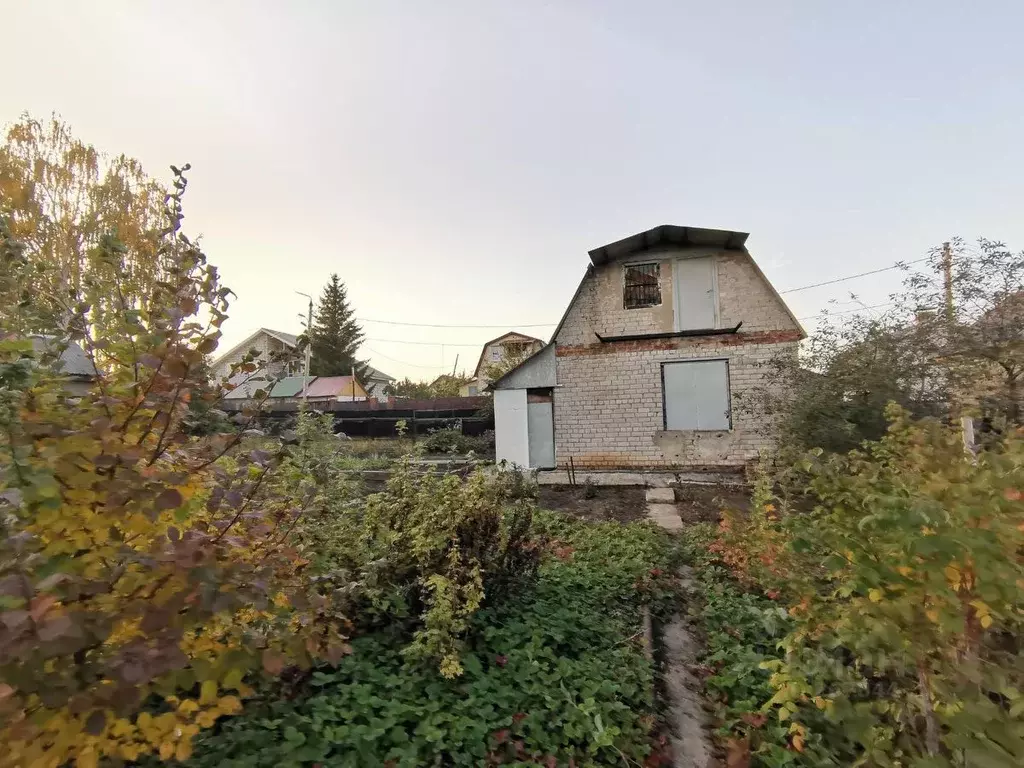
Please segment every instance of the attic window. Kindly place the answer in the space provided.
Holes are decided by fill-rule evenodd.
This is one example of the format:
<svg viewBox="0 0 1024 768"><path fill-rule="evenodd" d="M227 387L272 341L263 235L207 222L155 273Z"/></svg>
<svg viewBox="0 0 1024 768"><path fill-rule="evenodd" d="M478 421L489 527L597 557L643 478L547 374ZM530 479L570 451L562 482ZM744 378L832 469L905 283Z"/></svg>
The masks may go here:
<svg viewBox="0 0 1024 768"><path fill-rule="evenodd" d="M660 274L660 263L649 263L647 264L629 264L624 267L624 309L633 309L661 305Z"/></svg>

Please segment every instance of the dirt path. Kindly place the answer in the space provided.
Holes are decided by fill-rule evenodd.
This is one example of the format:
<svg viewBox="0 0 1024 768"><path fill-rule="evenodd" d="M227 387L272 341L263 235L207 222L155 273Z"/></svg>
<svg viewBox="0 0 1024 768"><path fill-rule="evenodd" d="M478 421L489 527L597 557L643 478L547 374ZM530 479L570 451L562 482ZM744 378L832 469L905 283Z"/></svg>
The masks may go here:
<svg viewBox="0 0 1024 768"><path fill-rule="evenodd" d="M671 729L671 746L675 768L708 768L717 764L714 757L714 748L709 731L710 724L704 708L701 680L690 671L698 661L699 644L684 613L678 613L663 627L661 637L664 664L662 675L669 706L667 715ZM683 526L682 511L671 488L653 488L646 491L648 518L670 531L679 531ZM691 591L692 571L685 566L678 572L685 592Z"/></svg>

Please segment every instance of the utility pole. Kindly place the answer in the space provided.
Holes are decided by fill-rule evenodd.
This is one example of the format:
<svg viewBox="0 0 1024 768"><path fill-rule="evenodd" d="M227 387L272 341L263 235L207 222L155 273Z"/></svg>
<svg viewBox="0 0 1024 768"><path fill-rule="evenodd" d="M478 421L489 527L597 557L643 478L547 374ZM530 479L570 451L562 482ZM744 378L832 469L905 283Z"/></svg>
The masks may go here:
<svg viewBox="0 0 1024 768"><path fill-rule="evenodd" d="M459 354L457 353L453 367L452 375L453 377L456 375L456 371L459 357Z"/></svg>
<svg viewBox="0 0 1024 768"><path fill-rule="evenodd" d="M313 300L311 296L302 292L295 291L297 294L308 298L308 307L306 329L307 340L304 357L303 392L303 400L304 406L308 400L307 390L309 382L311 358L311 332L313 308Z"/></svg>
<svg viewBox="0 0 1024 768"><path fill-rule="evenodd" d="M943 243L942 250L942 259L944 294L944 309L946 332L946 345L952 343L954 331L953 327L956 319L953 286L953 258L951 245L948 241ZM959 429L966 454L973 458L974 454L974 436L973 419L966 415L960 401L962 393L954 392L952 396L951 411L951 422L954 427Z"/></svg>
<svg viewBox="0 0 1024 768"><path fill-rule="evenodd" d="M953 263L952 252L950 242L943 242L942 256L945 298L945 315L947 324L952 325L955 318L952 278L952 271Z"/></svg>

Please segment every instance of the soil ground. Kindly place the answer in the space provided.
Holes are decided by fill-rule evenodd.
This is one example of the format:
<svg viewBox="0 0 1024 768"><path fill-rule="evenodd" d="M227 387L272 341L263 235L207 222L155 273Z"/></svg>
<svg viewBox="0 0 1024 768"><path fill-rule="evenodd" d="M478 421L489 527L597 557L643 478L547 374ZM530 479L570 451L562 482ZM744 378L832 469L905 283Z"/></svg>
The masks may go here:
<svg viewBox="0 0 1024 768"><path fill-rule="evenodd" d="M629 522L644 519L646 515L645 488L636 486L540 486L538 504L541 508L558 511L589 520Z"/></svg>
<svg viewBox="0 0 1024 768"><path fill-rule="evenodd" d="M748 490L740 487L689 484L675 487L676 506L685 525L703 522L718 523L723 509L728 509L746 513L750 511L750 494Z"/></svg>

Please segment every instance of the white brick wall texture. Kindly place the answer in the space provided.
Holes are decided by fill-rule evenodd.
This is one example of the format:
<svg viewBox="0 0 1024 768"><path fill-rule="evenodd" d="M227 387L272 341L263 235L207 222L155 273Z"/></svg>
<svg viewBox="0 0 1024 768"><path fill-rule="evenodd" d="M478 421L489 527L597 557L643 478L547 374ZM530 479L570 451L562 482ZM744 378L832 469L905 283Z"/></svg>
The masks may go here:
<svg viewBox="0 0 1024 768"><path fill-rule="evenodd" d="M797 325L760 275L745 252L716 252L720 327L731 327L742 321L740 334L623 342L599 343L595 334L610 336L672 332L672 259L693 255L708 255L706 249L669 250L661 253L662 306L629 311L622 308L623 265L614 263L597 268L588 276L555 341L557 382L554 403L556 462L567 467L570 455L579 468L675 468L743 466L773 444L773 426L761 416L741 406L745 398L754 398L761 387L778 387L770 362L775 356L795 357L800 333ZM725 358L729 363L732 428L724 432L665 431L660 365L674 360Z"/></svg>

